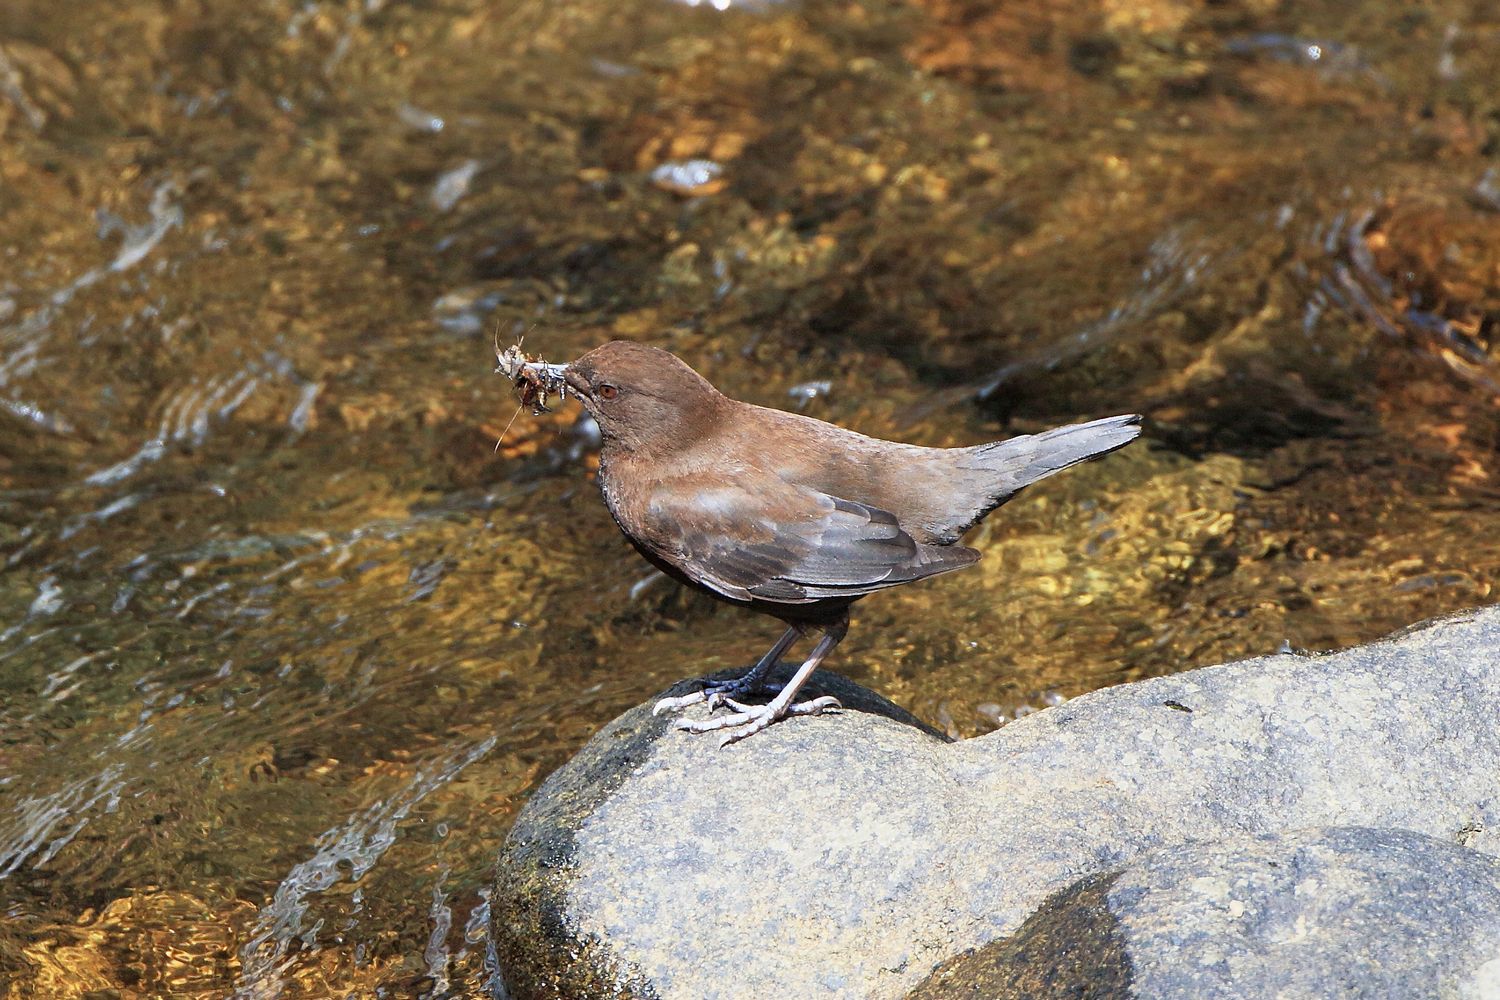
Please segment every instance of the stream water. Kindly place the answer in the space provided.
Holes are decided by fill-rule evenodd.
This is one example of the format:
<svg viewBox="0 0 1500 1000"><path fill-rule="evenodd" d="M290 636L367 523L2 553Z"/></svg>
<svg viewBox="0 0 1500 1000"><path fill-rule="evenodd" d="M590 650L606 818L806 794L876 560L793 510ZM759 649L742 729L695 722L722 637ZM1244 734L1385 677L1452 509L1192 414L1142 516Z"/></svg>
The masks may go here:
<svg viewBox="0 0 1500 1000"><path fill-rule="evenodd" d="M1117 411L1147 414L1145 441L1028 492L970 536L985 558L974 569L863 601L833 666L957 735L973 735L1094 687L1284 647L1326 649L1370 639L1421 618L1494 600L1500 553L1500 13L1488 2L1157 0L718 2L540 0L7 0L0 8L0 998L486 996L485 884L506 829L532 789L607 720L679 678L752 661L779 627L655 579L615 530L590 480L595 441L573 406L508 425L517 404L492 367L497 337L562 361L614 336L675 350L731 394L923 444L967 444Z"/></svg>

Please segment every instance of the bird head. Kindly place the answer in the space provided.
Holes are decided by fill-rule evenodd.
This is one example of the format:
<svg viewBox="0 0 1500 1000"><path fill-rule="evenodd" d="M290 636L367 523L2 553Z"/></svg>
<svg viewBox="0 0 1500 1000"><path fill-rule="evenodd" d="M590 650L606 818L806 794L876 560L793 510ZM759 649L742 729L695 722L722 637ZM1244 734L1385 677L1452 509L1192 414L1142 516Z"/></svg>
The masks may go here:
<svg viewBox="0 0 1500 1000"><path fill-rule="evenodd" d="M634 453L678 448L702 434L718 416L724 396L692 368L669 352L638 343L618 340L604 344L564 367L563 379L598 423L605 445Z"/></svg>

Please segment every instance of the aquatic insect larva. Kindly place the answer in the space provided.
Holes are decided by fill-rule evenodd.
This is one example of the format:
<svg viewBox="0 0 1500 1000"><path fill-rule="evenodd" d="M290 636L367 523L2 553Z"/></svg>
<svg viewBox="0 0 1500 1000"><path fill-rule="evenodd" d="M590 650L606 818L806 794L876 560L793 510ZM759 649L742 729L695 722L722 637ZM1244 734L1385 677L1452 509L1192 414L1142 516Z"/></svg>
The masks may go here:
<svg viewBox="0 0 1500 1000"><path fill-rule="evenodd" d="M567 394L567 384L563 375L566 366L546 363L539 358L526 355L521 351L521 345L517 343L502 352L497 351L497 365L496 372L504 375L511 380L523 405L531 407L533 414L537 415L548 411L548 397L555 392L565 401Z"/></svg>

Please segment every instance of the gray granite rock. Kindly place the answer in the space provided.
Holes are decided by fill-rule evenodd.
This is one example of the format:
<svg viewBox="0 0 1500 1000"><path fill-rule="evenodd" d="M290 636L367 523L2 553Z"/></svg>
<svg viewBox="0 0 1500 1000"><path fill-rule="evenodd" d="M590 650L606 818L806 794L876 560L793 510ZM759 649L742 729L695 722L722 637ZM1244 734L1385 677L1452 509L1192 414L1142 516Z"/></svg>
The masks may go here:
<svg viewBox="0 0 1500 1000"><path fill-rule="evenodd" d="M1272 656L1106 689L1033 715L985 737L953 744L873 709L788 721L729 749L668 729L642 705L611 724L539 790L514 827L502 855L492 910L494 937L513 997L802 997L893 998L905 996L945 960L1012 935L1050 897L1090 875L1113 872L1148 849L1338 825L1404 829L1500 855L1500 610L1489 609L1415 629L1389 640L1327 656Z"/></svg>
<svg viewBox="0 0 1500 1000"><path fill-rule="evenodd" d="M942 1000L959 997L1011 1000L1087 995L1164 1000L1310 1000L1347 997L1480 999L1500 997L1500 860L1450 842L1403 830L1345 827L1237 837L1146 852L1112 875L1090 877L1049 899L1015 934L946 963L910 994L908 1000Z"/></svg>

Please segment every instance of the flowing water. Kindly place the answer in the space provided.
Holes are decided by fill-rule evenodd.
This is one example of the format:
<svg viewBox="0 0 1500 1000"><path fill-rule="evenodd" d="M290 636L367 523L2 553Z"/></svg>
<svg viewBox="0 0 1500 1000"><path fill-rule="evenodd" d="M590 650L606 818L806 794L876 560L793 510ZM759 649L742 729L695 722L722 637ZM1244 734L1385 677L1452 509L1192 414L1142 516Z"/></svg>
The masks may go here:
<svg viewBox="0 0 1500 1000"><path fill-rule="evenodd" d="M751 661L779 629L654 578L615 531L589 479L595 440L572 407L506 428L516 402L492 369L495 337L564 360L612 336L674 349L732 394L926 444L970 443L1119 411L1148 414L1146 441L1038 487L976 531L979 567L864 601L835 667L963 736L1099 686L1284 646L1329 649L1494 597L1500 559L1500 12L1489 2L982 0L717 0L121 0L111 3L8 0L0 9L0 995L6 998L483 996L490 981L483 888L506 829L529 792L604 722L678 678Z"/></svg>

